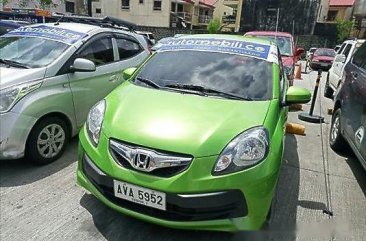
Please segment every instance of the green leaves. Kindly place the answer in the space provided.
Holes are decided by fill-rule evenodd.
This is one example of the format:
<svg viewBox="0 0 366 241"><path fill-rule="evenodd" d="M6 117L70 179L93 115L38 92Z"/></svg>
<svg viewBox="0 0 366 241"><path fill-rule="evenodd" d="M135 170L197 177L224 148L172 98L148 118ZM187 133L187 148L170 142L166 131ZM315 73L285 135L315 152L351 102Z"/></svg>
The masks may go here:
<svg viewBox="0 0 366 241"><path fill-rule="evenodd" d="M214 34L218 33L220 29L221 23L219 19L214 19L210 21L207 27L208 33L210 34Z"/></svg>
<svg viewBox="0 0 366 241"><path fill-rule="evenodd" d="M354 25L353 22L354 21L348 21L344 20L336 19L337 29L337 38L339 42L343 42L350 34Z"/></svg>

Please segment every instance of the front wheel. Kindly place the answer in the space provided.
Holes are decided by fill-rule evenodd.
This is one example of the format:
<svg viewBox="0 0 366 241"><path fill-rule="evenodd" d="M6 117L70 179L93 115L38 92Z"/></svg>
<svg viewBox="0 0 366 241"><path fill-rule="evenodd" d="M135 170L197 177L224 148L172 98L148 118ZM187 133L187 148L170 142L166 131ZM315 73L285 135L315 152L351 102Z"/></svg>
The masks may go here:
<svg viewBox="0 0 366 241"><path fill-rule="evenodd" d="M342 128L341 123L341 108L337 109L332 118L331 128L330 130L329 139L330 147L335 151L339 152L344 151L347 146L348 146L343 136L342 137L341 128Z"/></svg>
<svg viewBox="0 0 366 241"><path fill-rule="evenodd" d="M62 119L55 117L49 117L39 121L33 128L29 136L27 141L26 152L26 157L34 163L44 165L52 162L58 159L62 155L64 151L69 138L69 132L67 127L65 123Z"/></svg>

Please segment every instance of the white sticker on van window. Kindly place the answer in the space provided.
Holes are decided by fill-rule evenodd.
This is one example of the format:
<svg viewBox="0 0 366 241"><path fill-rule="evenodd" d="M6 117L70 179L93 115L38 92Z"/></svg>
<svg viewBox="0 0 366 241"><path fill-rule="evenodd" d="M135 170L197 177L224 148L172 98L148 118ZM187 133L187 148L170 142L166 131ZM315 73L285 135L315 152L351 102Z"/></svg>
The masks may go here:
<svg viewBox="0 0 366 241"><path fill-rule="evenodd" d="M45 38L53 40L62 42L68 44L72 44L85 37L87 34L79 32L61 28L42 25L38 26L30 27L21 27L14 30L4 35L3 37L12 37L17 36L32 37L36 37Z"/></svg>

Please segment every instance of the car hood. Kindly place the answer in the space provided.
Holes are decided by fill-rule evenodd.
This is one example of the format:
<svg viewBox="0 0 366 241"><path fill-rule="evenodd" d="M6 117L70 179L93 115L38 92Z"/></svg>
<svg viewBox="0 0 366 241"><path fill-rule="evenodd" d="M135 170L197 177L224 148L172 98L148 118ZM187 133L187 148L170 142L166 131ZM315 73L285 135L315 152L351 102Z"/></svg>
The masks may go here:
<svg viewBox="0 0 366 241"><path fill-rule="evenodd" d="M282 60L284 66L293 68L294 66L294 61L292 56L281 56L281 60Z"/></svg>
<svg viewBox="0 0 366 241"><path fill-rule="evenodd" d="M141 87L130 83L126 83L111 93L107 98L107 104L103 127L103 133L109 138L113 138L130 143L159 150L192 155L196 157L218 155L233 138L245 130L255 126L263 125L271 101L242 101L200 96L191 94Z"/></svg>
<svg viewBox="0 0 366 241"><path fill-rule="evenodd" d="M2 66L0 67L0 71L1 89L6 88L10 86L15 85L34 80L36 80L44 78L46 68L24 69L20 68L6 67Z"/></svg>

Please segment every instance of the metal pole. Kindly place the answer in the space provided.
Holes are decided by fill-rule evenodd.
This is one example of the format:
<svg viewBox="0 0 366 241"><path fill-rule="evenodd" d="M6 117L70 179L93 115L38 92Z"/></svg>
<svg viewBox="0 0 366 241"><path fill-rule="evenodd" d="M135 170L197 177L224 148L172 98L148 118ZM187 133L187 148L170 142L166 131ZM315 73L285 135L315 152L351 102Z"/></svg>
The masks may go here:
<svg viewBox="0 0 366 241"><path fill-rule="evenodd" d="M322 70L318 70L318 75L316 80L316 84L314 89L314 93L313 93L311 105L309 114L312 116L313 115L313 111L314 109L315 103L317 96L319 85L321 77Z"/></svg>

